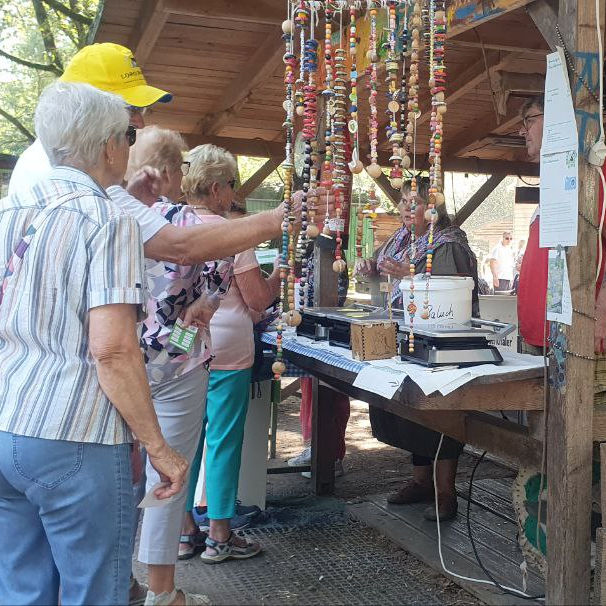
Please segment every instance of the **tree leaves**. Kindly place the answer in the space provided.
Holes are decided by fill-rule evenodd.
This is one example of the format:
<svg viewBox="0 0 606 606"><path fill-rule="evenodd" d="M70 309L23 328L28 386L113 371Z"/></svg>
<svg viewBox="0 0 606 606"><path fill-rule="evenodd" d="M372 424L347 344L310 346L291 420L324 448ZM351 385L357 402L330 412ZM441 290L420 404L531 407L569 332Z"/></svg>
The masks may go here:
<svg viewBox="0 0 606 606"><path fill-rule="evenodd" d="M46 86L62 73L64 67L75 53L86 44L89 29L97 9L100 0L0 0L0 153L19 155L31 142L34 136L33 117L39 95Z"/></svg>

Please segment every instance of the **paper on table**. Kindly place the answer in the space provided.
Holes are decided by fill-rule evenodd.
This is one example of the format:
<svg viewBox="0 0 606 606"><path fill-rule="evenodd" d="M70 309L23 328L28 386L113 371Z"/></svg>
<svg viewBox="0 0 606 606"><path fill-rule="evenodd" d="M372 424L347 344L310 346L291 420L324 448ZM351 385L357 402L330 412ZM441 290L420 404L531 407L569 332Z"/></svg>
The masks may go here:
<svg viewBox="0 0 606 606"><path fill-rule="evenodd" d="M568 276L566 256L565 251L561 248L554 250L549 250L548 263L547 308L547 320L564 323L568 325L572 325L572 306L570 286Z"/></svg>
<svg viewBox="0 0 606 606"><path fill-rule="evenodd" d="M557 50L546 57L546 70L542 150L542 155L578 149L578 138L575 114L566 65L566 61L563 49L557 46ZM544 175L541 174L541 182Z"/></svg>
<svg viewBox="0 0 606 606"><path fill-rule="evenodd" d="M178 493L172 496L165 499L159 499L155 496L154 491L169 484L166 482L158 482L147 492L142 500L138 505L138 508L158 507L166 505L173 501L178 497Z"/></svg>
<svg viewBox="0 0 606 606"><path fill-rule="evenodd" d="M571 150L541 155L540 168L540 229L539 236L541 249L560 246L577 246L578 210L578 154L576 148Z"/></svg>
<svg viewBox="0 0 606 606"><path fill-rule="evenodd" d="M354 386L380 395L387 398L392 398L407 376L406 373L393 369L387 366L380 367L369 364L363 367L356 377L353 384Z"/></svg>

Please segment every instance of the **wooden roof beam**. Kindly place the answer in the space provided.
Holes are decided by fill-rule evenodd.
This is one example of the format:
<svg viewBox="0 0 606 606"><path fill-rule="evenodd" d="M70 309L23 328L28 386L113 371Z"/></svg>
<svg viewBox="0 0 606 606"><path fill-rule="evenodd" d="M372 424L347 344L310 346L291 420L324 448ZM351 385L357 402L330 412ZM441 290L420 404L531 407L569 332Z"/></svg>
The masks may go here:
<svg viewBox="0 0 606 606"><path fill-rule="evenodd" d="M457 213L454 218L453 223L459 226L471 216L480 205L496 188L505 178L508 175L505 173L491 175L487 181L474 193Z"/></svg>
<svg viewBox="0 0 606 606"><path fill-rule="evenodd" d="M551 0L536 0L533 4L529 5L526 10L537 28L553 52L556 48L559 43L557 38L556 27L558 20L558 5L557 1Z"/></svg>
<svg viewBox="0 0 606 606"><path fill-rule="evenodd" d="M190 148L207 143L213 144L223 148L235 155L242 155L254 157L278 157L284 155L284 143L267 141L260 139L252 139L221 137L196 134L184 134L185 139Z"/></svg>
<svg viewBox="0 0 606 606"><path fill-rule="evenodd" d="M269 0L225 0L165 0L167 8L171 13L182 15L199 17L218 18L225 20L240 21L280 25L285 18L286 7Z"/></svg>
<svg viewBox="0 0 606 606"><path fill-rule="evenodd" d="M380 177L374 178L373 176L373 180L381 190L389 199L393 204L397 207L401 199L401 192L393 188L388 177L385 173L381 173Z"/></svg>
<svg viewBox="0 0 606 606"><path fill-rule="evenodd" d="M235 193L235 198L241 203L258 188L265 180L281 163L283 159L282 157L270 157L255 173L248 178L246 182L241 185Z"/></svg>
<svg viewBox="0 0 606 606"><path fill-rule="evenodd" d="M498 125L495 114L492 110L483 116L478 118L474 123L472 128L464 128L457 132L452 134L446 141L448 155L453 157L462 156L473 151L473 146L491 134L496 130L500 132L507 132L521 121L520 115L517 111L508 113Z"/></svg>
<svg viewBox="0 0 606 606"><path fill-rule="evenodd" d="M448 40L448 47L469 48L473 48L489 50L493 50L511 53L518 53L524 55L535 55L543 58L549 51L548 49L535 48L531 48L523 46L517 46L501 44L495 44L472 41L456 39Z"/></svg>
<svg viewBox="0 0 606 606"><path fill-rule="evenodd" d="M254 89L270 78L273 73L282 61L284 50L284 43L281 38L282 34L281 28L276 28L243 66L222 94L212 111L203 117L196 126L196 130L207 135L215 135L224 126L237 115L250 96Z"/></svg>
<svg viewBox="0 0 606 606"><path fill-rule="evenodd" d="M471 157L467 158L445 158L442 163L443 170L447 171L468 173L475 174L488 174L503 173L508 175L531 176L539 176L539 164L525 161L488 160Z"/></svg>
<svg viewBox="0 0 606 606"><path fill-rule="evenodd" d="M164 0L144 0L140 18L137 22L136 26L129 37L128 46L132 51L138 64L141 68L146 62L149 57L166 22L169 12L166 7Z"/></svg>

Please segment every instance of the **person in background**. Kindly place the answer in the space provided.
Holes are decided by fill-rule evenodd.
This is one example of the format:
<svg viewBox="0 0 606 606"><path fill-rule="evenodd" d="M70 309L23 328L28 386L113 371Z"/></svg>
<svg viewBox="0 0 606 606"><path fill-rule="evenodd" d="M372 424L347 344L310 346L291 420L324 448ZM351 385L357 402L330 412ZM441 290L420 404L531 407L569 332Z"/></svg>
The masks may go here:
<svg viewBox="0 0 606 606"><path fill-rule="evenodd" d="M313 406L312 377L303 375L300 379L301 392L300 419L301 434L304 442L304 447L301 453L287 460L287 465L293 467L311 465L312 414ZM334 397L333 401L334 427L333 437L336 442L335 477L340 477L344 475L345 469L343 463L346 452L346 431L350 415L350 401L347 395L337 391L333 391ZM341 308L345 303L349 286L348 269L339 274L337 284L337 305ZM313 249L314 245L313 241L309 243L308 260L309 306L313 306L313 276L314 266ZM317 225L321 233L323 217L318 213L316 217ZM328 198L329 212L332 212L334 201L333 195ZM320 199L325 200L325 190L321 187L317 192ZM302 471L301 476L311 478L311 471Z"/></svg>
<svg viewBox="0 0 606 606"><path fill-rule="evenodd" d="M202 427L205 408L209 361L211 357L210 338L207 325L231 281L232 259L185 266L147 259L146 265L147 282L150 295L146 304L147 316L142 324L141 343L154 404L162 430L169 444L184 455L189 463L193 459ZM163 606L171 604L206 604L206 596L194 595L176 587L174 577L180 532L187 494L186 490L180 496L163 507L148 508L144 511L138 559L148 565L149 589L145 603L149 606ZM182 154L188 148L180 134L153 126L144 128L130 154L129 171L136 171L142 166L149 166L160 174L162 182L160 196L151 209L170 220L172 224L185 227L197 224L196 216L189 208L175 203L181 196L181 172ZM183 318L186 325L190 325L192 312L199 319L205 313L205 323L198 325L191 350L187 351L172 344L170 338L179 319ZM160 480L149 464L146 470L148 491Z"/></svg>
<svg viewBox="0 0 606 606"><path fill-rule="evenodd" d="M214 357L211 361L205 424L192 467L187 511L191 512L205 441L206 445L205 475L209 528L205 551L201 555L202 562L214 564L230 559L246 559L256 555L262 550L258 543L248 541L232 532L230 521L235 516L244 429L248 407L254 352L253 323L250 312L262 312L279 296L280 272L277 264L269 278L263 278L253 248L236 255L234 263L234 280L229 292L209 323ZM197 147L187 153L183 166L182 188L189 207L195 214L199 223L213 225L231 223L224 217L232 206L237 167L235 158L226 150L210 144ZM195 546L196 525L189 512L182 531L181 554L193 553Z"/></svg>
<svg viewBox="0 0 606 606"><path fill-rule="evenodd" d="M434 501L433 464L440 441L440 433L403 419L371 405L369 409L373 435L380 441L412 452L413 474L412 479L387 497L388 503L403 504ZM469 246L465 233L459 228L451 224L444 205L438 205L438 220L434 227L432 275L453 275L470 276L475 280L472 295L472 316L479 317L479 303L477 283L477 264L475 256ZM410 181L405 183L402 212L407 229L414 223L416 236L415 256L410 259L410 248L403 253L399 259L385 257L377 268L397 280L404 280L409 274L409 266L413 262L417 276L425 271L428 246L429 224L425 217L429 192L429 178L417 178L416 210L413 215L410 210L413 197L410 187ZM439 517L441 521L455 518L457 511L457 501L455 483L458 460L463 448L463 443L444 436L436 465ZM424 513L426 519L435 520L435 506L429 506ZM407 296L408 288L405 282L400 288L402 295Z"/></svg>
<svg viewBox="0 0 606 606"><path fill-rule="evenodd" d="M42 93L35 115L36 132L52 166L50 174L29 190L22 189L0 203L0 267L7 268L0 292L0 505L3 527L0 537L3 561L0 571L0 601L9 604L57 604L60 590L62 604L128 604L134 522L130 455L133 430L147 450L150 464L168 485L155 491L156 497L163 499L180 493L188 463L167 444L161 432L152 403L136 331L137 317L146 298L140 230L134 218L121 212L104 191L123 179L130 146L137 137L121 98L86 85L58 81Z"/></svg>
<svg viewBox="0 0 606 606"><path fill-rule="evenodd" d="M489 256L492 281L495 293L510 290L513 283L515 271L515 260L516 254L513 250L512 245L512 236L511 232L507 231L502 234L502 240L494 247Z"/></svg>
<svg viewBox="0 0 606 606"><path fill-rule="evenodd" d="M523 340L522 347L524 353L543 355L549 332L549 323L545 321L548 268L548 248L539 248L540 216L540 204L531 219L527 244L521 264L518 291L518 328ZM527 151L530 161L540 162L543 132L544 95L540 94L528 99L521 108L522 124L519 134L525 138ZM606 256L603 256L596 287L595 324L595 351L599 353L604 351L604 341L606 337L606 288L604 288L604 271ZM604 193L600 179L598 177L598 217L604 202ZM606 239L603 232L601 246L606 250Z"/></svg>
<svg viewBox="0 0 606 606"><path fill-rule="evenodd" d="M135 217L140 226L146 258L168 261L183 265L191 265L218 258L224 258L281 235L282 231L283 206L224 224L191 226L186 228L178 227L146 206L155 203L162 186L162 179L156 170L144 167L131 176L125 188L122 183L108 187L107 192L112 200L125 212ZM129 48L111 43L97 43L85 47L76 54L67 66L61 80L68 82L85 82L97 88L119 95L127 105L130 115L130 124L137 128L143 128L145 109L157 102L168 102L173 98L170 93L148 85ZM48 156L38 140L21 155L11 176L9 190L11 194L22 188L28 188L51 171ZM295 200L294 210L296 217L300 216L300 202Z"/></svg>

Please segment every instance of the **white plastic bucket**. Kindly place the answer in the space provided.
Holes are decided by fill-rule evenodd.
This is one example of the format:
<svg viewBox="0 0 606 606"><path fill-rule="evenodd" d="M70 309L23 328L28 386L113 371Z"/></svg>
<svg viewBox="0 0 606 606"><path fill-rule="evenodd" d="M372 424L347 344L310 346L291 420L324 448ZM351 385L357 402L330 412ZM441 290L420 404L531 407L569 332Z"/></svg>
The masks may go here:
<svg viewBox="0 0 606 606"><path fill-rule="evenodd" d="M474 286L474 280L470 277L448 276L434 276L429 279L429 318L425 319L421 317L426 288L426 280L423 275L417 275L415 279L414 302L417 308L414 318L414 324L419 325L438 324L458 324L470 322L472 315L472 293ZM410 321L407 307L410 302L409 296L410 292L410 280L404 278L400 283L400 287L403 297L403 306L407 323Z"/></svg>

